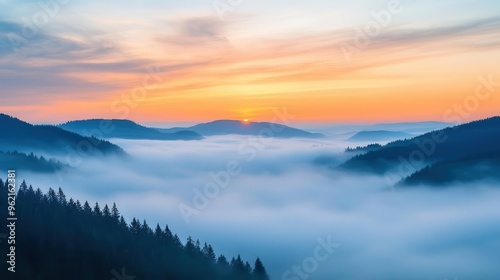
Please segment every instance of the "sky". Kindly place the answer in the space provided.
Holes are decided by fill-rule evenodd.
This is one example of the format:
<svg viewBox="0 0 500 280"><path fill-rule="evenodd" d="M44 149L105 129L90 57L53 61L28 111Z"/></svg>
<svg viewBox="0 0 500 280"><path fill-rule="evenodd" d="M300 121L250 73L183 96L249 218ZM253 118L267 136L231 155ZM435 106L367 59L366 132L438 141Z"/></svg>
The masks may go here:
<svg viewBox="0 0 500 280"><path fill-rule="evenodd" d="M426 120L457 122L483 118L497 114L500 103L498 63L500 59L500 1L446 0L441 1L413 0L343 0L331 1L191 0L97 1L67 0L18 1L0 0L0 111L34 123L59 123L74 119L101 118L131 119L141 123L190 123L224 119L248 119L254 121L267 121L273 119L275 110L284 108L295 116L295 121L312 123L421 121Z"/></svg>

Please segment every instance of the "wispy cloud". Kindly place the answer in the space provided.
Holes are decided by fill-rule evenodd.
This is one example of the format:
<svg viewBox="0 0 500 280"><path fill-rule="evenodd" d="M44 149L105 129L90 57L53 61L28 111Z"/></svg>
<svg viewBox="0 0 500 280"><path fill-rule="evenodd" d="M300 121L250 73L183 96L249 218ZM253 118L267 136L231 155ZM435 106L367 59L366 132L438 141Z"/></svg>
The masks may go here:
<svg viewBox="0 0 500 280"><path fill-rule="evenodd" d="M197 9L175 13L162 4L164 15L152 7L137 11L137 15L123 16L128 6L121 6L117 11L110 9L114 3L75 5L74 9L82 9L81 13L74 12L76 18L63 23L66 28L57 28L52 25L43 29L16 53L12 49L8 35L22 33L22 22L3 20L0 24L0 69L7 102L11 105L30 105L51 103L59 97L77 100L109 99L134 86L133 81L140 79L148 65L160 64L170 76L155 90L151 91L145 106L136 113L150 113L155 118L163 114L160 109L171 105L175 107L163 117L194 115L210 101L211 107L217 106L219 110L208 110L206 119L223 118L235 111L289 104L299 111L302 104L308 104L315 111L305 112L311 120L319 118L335 119L334 110L342 119L347 118L345 111L328 109L324 104L342 102L355 116L364 111L357 96L363 95L367 104L369 99L393 98L387 94L387 87L392 87L391 92L404 92L408 99L419 99L418 95L412 91L419 87L428 87L436 79L465 81L464 73L457 73L452 70L470 64L476 71L492 72L495 66L492 61L499 56L500 17L491 15L471 14L466 17L459 12L469 5L465 2L456 3L453 7L451 2L442 3L440 8L449 7L450 14L442 21L425 19L414 16L418 10L433 9L430 1L413 3L364 48L348 64L339 45L351 41L356 35L354 29L368 23L371 8L387 5L371 1L354 7L346 2L325 5L325 12L318 14L318 22L309 16L311 6L299 13L300 5L294 2L284 9L279 10L280 4L270 5L266 11L277 13L271 17L258 8L250 12L242 4L231 16L231 20L221 20L213 10ZM333 5L356 18L354 23L336 12L339 24L327 19L328 9ZM449 104L453 103L453 92L464 92L464 84L449 85L442 99ZM92 19L81 14L93 10L99 17ZM404 107L415 102L403 101L393 106ZM432 115L427 111L426 119L435 118L438 107ZM199 7L195 3L188 2L187 7ZM483 59L486 52L492 59ZM252 15L238 18L239 14ZM137 17L149 13L150 17ZM109 20L102 15L110 14Z"/></svg>

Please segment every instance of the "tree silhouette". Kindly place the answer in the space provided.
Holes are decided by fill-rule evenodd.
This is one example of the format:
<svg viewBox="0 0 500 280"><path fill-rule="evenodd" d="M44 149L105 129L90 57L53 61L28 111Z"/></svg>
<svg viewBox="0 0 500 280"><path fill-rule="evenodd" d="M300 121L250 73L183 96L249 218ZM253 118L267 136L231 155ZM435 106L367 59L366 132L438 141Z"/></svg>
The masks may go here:
<svg viewBox="0 0 500 280"><path fill-rule="evenodd" d="M268 280L270 279L264 266L260 259L261 258L257 258L255 262L253 273L255 279L262 280Z"/></svg>
<svg viewBox="0 0 500 280"><path fill-rule="evenodd" d="M204 243L202 249L200 241L189 237L184 246L176 234L173 234L166 225L163 231L158 223L153 231L145 220L141 223L134 217L129 226L114 203L111 211L106 204L102 210L97 202L93 209L86 200L83 205L71 198L67 200L62 189L58 189L57 193L51 188L46 195L39 189L34 190L24 182L19 187L16 203L16 216L21 217L16 224L16 279L36 279L42 280L65 279L88 280L113 278L111 271L125 267L128 274L140 279L161 279L184 280L199 279L232 280L238 279L249 280L269 279L259 258L252 272L248 262L244 262L240 256L228 263L226 258L222 254L216 259L215 251L210 244ZM5 209L7 198L7 183L0 178L0 208ZM0 262L6 263L7 246L0 246ZM0 279L11 279L6 269L1 269ZM0 219L6 220L7 211L0 211Z"/></svg>

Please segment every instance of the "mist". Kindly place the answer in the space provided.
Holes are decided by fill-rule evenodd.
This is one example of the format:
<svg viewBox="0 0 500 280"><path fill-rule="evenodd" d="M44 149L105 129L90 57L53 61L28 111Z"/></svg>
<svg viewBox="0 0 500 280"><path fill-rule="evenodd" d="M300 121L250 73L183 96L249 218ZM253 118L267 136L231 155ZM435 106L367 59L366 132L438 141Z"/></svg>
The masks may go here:
<svg viewBox="0 0 500 280"><path fill-rule="evenodd" d="M188 236L213 245L216 253L231 256L239 254L246 260L262 259L272 279L498 279L500 272L498 265L498 253L500 249L500 190L497 186L486 183L463 185L442 189L427 187L412 188L388 186L384 177L334 172L329 168L347 159L344 149L350 144L331 138L318 140L296 139L253 138L233 135L207 138L201 141L146 141L111 139L110 141L123 147L132 157L127 161L84 159L79 165L63 174L49 176L33 173L20 173L20 178L43 190L61 187L67 196L94 204L97 200L101 206L115 202L128 222L134 217L147 220L150 226L166 224L185 241ZM214 178L225 182L222 188ZM213 188L205 195L208 183ZM336 245L325 249L324 243ZM232 167L234 176L228 170L228 164Z"/></svg>

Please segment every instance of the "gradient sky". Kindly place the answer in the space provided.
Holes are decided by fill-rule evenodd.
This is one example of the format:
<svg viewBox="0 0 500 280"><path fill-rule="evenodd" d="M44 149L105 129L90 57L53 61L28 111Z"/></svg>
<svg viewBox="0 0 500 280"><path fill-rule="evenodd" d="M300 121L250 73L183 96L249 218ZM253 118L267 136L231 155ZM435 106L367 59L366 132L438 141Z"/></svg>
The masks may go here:
<svg viewBox="0 0 500 280"><path fill-rule="evenodd" d="M453 105L472 102L463 120L476 119L498 114L500 106L500 88L489 97L474 104L474 93L479 83L478 77L491 75L500 82L500 2L496 0L475 1L471 0L400 0L402 11L391 15L391 21L347 59L342 46L354 46L355 30L364 28L374 19L372 13L386 9L390 1L368 0L307 1L287 0L265 1L253 0L229 1L237 4L221 16L214 7L214 0L146 0L140 1L116 0L98 1L66 0L54 7L55 0L41 0L50 4L48 10L35 1L0 1L0 111L34 123L55 123L84 118L126 118L145 123L173 123L207 121L215 119L245 119L267 121L273 117L273 109L286 108L299 122L381 122L431 120L448 121ZM145 81L150 83L146 91L139 90Z"/></svg>

